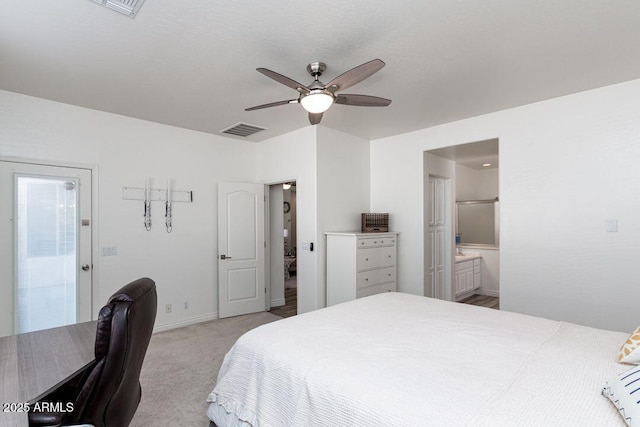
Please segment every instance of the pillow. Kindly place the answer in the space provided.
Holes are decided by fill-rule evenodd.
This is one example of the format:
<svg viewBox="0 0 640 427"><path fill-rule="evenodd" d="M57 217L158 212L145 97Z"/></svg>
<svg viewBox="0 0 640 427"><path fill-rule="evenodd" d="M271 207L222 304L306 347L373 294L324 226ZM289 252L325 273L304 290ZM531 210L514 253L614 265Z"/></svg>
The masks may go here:
<svg viewBox="0 0 640 427"><path fill-rule="evenodd" d="M637 366L607 381L601 393L612 402L628 426L640 426L640 367Z"/></svg>
<svg viewBox="0 0 640 427"><path fill-rule="evenodd" d="M638 327L625 342L621 348L618 358L619 362L624 363L640 365L640 327Z"/></svg>

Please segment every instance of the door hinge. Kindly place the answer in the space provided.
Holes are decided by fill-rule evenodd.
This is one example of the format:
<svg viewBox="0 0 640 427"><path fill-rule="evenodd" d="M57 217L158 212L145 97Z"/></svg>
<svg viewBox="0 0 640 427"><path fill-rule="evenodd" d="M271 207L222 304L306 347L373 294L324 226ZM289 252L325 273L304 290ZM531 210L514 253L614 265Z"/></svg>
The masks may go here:
<svg viewBox="0 0 640 427"><path fill-rule="evenodd" d="M266 286L264 290L264 291L266 295L267 291Z"/></svg>

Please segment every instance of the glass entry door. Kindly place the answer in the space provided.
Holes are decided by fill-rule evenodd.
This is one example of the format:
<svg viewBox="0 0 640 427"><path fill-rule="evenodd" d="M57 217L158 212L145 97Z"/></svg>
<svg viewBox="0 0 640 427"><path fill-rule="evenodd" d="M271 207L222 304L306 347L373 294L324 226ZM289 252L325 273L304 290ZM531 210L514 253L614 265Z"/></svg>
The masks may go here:
<svg viewBox="0 0 640 427"><path fill-rule="evenodd" d="M4 219L8 213L11 226L3 228L2 234L3 253L9 252L10 265L6 262L0 264L0 273L2 277L2 295L11 295L9 315L2 315L0 335L28 332L91 320L91 170L8 162L0 162L0 173L3 183L0 189L1 204L12 209L1 208ZM8 237L6 229L11 229ZM11 242L8 248L5 242Z"/></svg>

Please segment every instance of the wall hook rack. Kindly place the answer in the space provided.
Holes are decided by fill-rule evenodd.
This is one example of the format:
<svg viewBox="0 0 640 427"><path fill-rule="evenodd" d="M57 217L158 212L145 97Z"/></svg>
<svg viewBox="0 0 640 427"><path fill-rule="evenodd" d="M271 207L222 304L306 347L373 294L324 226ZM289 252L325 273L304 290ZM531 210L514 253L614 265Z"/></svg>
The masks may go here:
<svg viewBox="0 0 640 427"><path fill-rule="evenodd" d="M145 199L144 192L145 194L145 188L126 187L122 187L122 199L127 200L133 200L144 201ZM171 194L171 203L180 202L193 203L193 191L172 190ZM150 189L150 201L154 202L158 201L162 202L166 202L167 198L166 197L167 192L166 189Z"/></svg>
<svg viewBox="0 0 640 427"><path fill-rule="evenodd" d="M172 189L170 180L168 180L166 188L162 189L152 188L148 178L144 188L130 187L122 187L122 196L123 200L136 200L144 202L144 224L147 231L151 230L151 202L165 202L165 225L168 233L172 232L172 204L176 202L181 203L185 202L188 203L193 203L193 191L175 190Z"/></svg>

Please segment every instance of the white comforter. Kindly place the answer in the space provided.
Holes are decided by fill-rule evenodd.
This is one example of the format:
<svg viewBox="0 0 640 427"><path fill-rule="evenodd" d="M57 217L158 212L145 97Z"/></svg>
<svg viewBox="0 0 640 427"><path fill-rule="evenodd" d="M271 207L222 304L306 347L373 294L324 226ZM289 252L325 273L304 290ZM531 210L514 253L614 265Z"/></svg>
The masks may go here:
<svg viewBox="0 0 640 427"><path fill-rule="evenodd" d="M215 388L208 399L212 406L221 405L229 414L254 426L554 426L615 426L624 424L610 402L599 394L605 380L628 368L616 363L616 355L627 334L601 330L512 313L398 293L384 293L264 325L243 335L225 357Z"/></svg>

